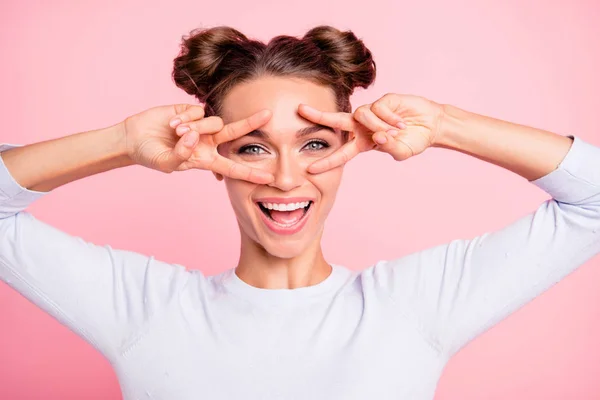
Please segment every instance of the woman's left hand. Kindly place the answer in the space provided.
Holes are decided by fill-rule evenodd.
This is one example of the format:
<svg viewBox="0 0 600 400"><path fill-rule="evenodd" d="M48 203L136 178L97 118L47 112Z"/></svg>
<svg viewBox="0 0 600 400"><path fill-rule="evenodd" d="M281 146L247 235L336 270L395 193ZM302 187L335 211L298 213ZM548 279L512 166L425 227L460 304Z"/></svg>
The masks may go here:
<svg viewBox="0 0 600 400"><path fill-rule="evenodd" d="M396 161L401 161L421 153L438 142L441 135L441 123L443 119L444 109L442 105L419 96L399 94L387 94L374 103L361 106L354 113L334 112L323 112L306 105L300 105L298 114L311 121L319 124L351 132L351 139L332 154L312 164L309 168L310 173L321 173L344 164L361 152L372 150L382 151L391 155Z"/></svg>

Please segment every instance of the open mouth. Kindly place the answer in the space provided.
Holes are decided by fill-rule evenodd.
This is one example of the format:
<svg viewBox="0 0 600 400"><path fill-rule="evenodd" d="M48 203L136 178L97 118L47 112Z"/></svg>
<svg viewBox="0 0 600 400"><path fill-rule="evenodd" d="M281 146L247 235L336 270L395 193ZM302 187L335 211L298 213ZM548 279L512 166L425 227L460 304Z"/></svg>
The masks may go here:
<svg viewBox="0 0 600 400"><path fill-rule="evenodd" d="M292 227L302 220L312 205L314 201L307 201L303 202L286 204L277 204L258 202L259 207L265 216L274 223L284 228Z"/></svg>

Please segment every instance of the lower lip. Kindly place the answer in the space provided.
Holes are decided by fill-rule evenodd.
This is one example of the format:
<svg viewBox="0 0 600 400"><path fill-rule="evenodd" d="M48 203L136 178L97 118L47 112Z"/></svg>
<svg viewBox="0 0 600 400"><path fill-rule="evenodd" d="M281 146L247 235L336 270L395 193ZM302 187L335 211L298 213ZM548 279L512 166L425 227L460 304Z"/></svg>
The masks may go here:
<svg viewBox="0 0 600 400"><path fill-rule="evenodd" d="M272 219L265 215L258 204L255 205L259 208L259 212L263 221L268 228L275 233L281 235L289 235L294 234L298 232L303 228L306 223L308 219L309 215L314 207L314 201L299 221L294 224L290 226L285 227L275 223Z"/></svg>

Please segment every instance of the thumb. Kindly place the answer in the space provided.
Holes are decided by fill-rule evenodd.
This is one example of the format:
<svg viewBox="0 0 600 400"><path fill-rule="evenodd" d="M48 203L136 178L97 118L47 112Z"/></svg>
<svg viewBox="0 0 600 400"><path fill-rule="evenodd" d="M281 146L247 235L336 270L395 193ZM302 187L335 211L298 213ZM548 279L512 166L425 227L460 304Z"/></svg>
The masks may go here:
<svg viewBox="0 0 600 400"><path fill-rule="evenodd" d="M190 131L184 135L179 139L174 147L169 154L166 163L166 167L170 170L175 170L180 164L189 159L192 155L195 147L198 142L199 138L199 134L195 131Z"/></svg>
<svg viewBox="0 0 600 400"><path fill-rule="evenodd" d="M412 157L414 154L413 150L406 143L402 141L400 135L392 136L389 132L391 131L380 131L373 134L372 138L377 145L376 149L390 154L396 161L401 161Z"/></svg>

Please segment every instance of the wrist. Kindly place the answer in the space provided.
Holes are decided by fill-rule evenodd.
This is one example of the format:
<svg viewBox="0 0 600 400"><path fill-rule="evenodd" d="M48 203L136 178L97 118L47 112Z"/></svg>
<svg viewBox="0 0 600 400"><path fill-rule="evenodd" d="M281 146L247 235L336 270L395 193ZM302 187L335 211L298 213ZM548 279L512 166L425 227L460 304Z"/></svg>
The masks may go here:
<svg viewBox="0 0 600 400"><path fill-rule="evenodd" d="M110 151L118 162L124 166L135 164L132 158L128 148L127 139L127 133L124 120L123 121L108 128L107 128L110 139Z"/></svg>
<svg viewBox="0 0 600 400"><path fill-rule="evenodd" d="M471 113L449 104L442 104L442 114L440 117L440 122L438 126L438 130L435 141L432 147L436 147L452 149L460 149L464 143L464 137L465 127Z"/></svg>

